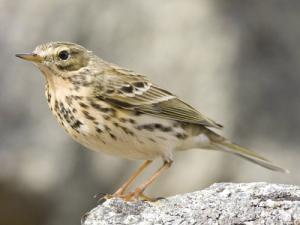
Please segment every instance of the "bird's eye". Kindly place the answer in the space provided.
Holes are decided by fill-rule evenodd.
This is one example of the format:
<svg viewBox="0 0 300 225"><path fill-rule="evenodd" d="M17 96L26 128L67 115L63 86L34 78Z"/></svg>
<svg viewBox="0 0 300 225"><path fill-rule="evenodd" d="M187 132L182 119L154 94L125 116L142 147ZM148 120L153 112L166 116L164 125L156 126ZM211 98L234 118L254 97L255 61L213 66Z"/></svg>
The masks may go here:
<svg viewBox="0 0 300 225"><path fill-rule="evenodd" d="M64 50L63 50L59 52L58 57L62 60L67 60L68 59L70 55L68 51Z"/></svg>

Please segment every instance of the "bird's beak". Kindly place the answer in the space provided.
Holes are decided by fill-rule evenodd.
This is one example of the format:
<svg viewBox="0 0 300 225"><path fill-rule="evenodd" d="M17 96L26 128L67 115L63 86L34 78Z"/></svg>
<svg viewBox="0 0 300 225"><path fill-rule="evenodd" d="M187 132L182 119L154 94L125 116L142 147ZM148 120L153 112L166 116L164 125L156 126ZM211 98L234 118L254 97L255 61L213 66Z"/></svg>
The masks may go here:
<svg viewBox="0 0 300 225"><path fill-rule="evenodd" d="M30 53L28 54L16 54L16 57L18 57L25 60L33 62L41 63L43 61L43 57L40 56L34 53Z"/></svg>

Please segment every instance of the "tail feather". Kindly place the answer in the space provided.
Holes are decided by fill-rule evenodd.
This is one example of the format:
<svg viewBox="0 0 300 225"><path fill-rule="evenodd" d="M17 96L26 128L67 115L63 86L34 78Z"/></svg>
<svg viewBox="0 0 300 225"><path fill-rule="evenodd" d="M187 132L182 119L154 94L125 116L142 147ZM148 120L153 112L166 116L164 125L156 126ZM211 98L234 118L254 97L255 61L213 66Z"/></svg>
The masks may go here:
<svg viewBox="0 0 300 225"><path fill-rule="evenodd" d="M257 153L253 151L233 143L231 143L227 141L223 141L221 142L213 142L211 143L212 147L213 147L218 150L222 150L239 156L245 159L255 163L259 165L268 169L285 173L289 173L289 170L280 167L272 163L272 162L265 158L261 156Z"/></svg>

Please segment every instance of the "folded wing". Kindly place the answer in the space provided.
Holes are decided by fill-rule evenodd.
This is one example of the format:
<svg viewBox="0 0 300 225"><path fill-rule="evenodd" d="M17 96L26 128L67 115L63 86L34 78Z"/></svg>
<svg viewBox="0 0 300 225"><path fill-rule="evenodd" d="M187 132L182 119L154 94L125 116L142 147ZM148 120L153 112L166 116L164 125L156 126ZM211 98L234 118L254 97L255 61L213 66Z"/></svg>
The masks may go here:
<svg viewBox="0 0 300 225"><path fill-rule="evenodd" d="M95 90L95 97L106 101L116 106L130 110L145 113L151 115L176 121L203 125L208 127L221 128L221 125L208 118L189 105L179 99L174 95L167 91L153 84L143 76L120 68L113 68L114 70L110 72L108 71L104 74L99 75L98 85Z"/></svg>

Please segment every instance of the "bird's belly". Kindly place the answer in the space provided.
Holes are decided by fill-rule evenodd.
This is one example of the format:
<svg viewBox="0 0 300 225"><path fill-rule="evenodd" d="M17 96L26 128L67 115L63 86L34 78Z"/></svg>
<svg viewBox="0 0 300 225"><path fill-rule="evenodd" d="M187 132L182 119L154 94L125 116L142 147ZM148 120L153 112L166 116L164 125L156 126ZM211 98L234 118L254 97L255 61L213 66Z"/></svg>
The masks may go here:
<svg viewBox="0 0 300 225"><path fill-rule="evenodd" d="M144 114L136 114L130 111L114 108L110 105L104 102L99 102L95 103L83 104L83 99L73 99L70 104L63 100L67 98L65 97L60 100L51 100L49 103L51 109L59 122L73 139L91 150L100 151L110 154L130 159L152 159L161 157L167 160L172 159L172 153L187 137L187 135L182 127L176 122Z"/></svg>
<svg viewBox="0 0 300 225"><path fill-rule="evenodd" d="M75 140L89 149L96 151L100 151L104 153L121 157L134 160L143 159L154 159L158 157L163 156L166 150L162 148L162 146L157 144L148 142L140 138L132 137L117 131L118 130L114 130L114 132L117 138L116 139L112 139L109 133L104 133L101 135L92 135L94 134L84 136L80 135L81 136L74 137ZM117 133L122 134L120 135L116 134Z"/></svg>
<svg viewBox="0 0 300 225"><path fill-rule="evenodd" d="M97 118L97 124L95 124L90 120L82 120L82 125L77 130L71 129L70 135L78 142L90 149L97 151L101 151L111 155L114 155L130 159L154 159L158 157L161 157L167 160L171 160L173 151L179 144L183 140L179 138L184 138L183 129L179 127L173 127L173 122L164 119L156 118L146 115L141 115L137 117L130 115L122 115L121 117L111 118L107 120L105 117Z"/></svg>
<svg viewBox="0 0 300 225"><path fill-rule="evenodd" d="M97 127L86 125L86 121L79 129L79 133L73 130L68 133L78 142L91 150L100 151L108 154L130 159L154 159L158 157L166 158L170 158L174 149L176 144L176 137L170 133L152 130L139 129L139 125L135 124L119 124L103 121L102 125L97 123ZM101 131L97 130L100 126Z"/></svg>

